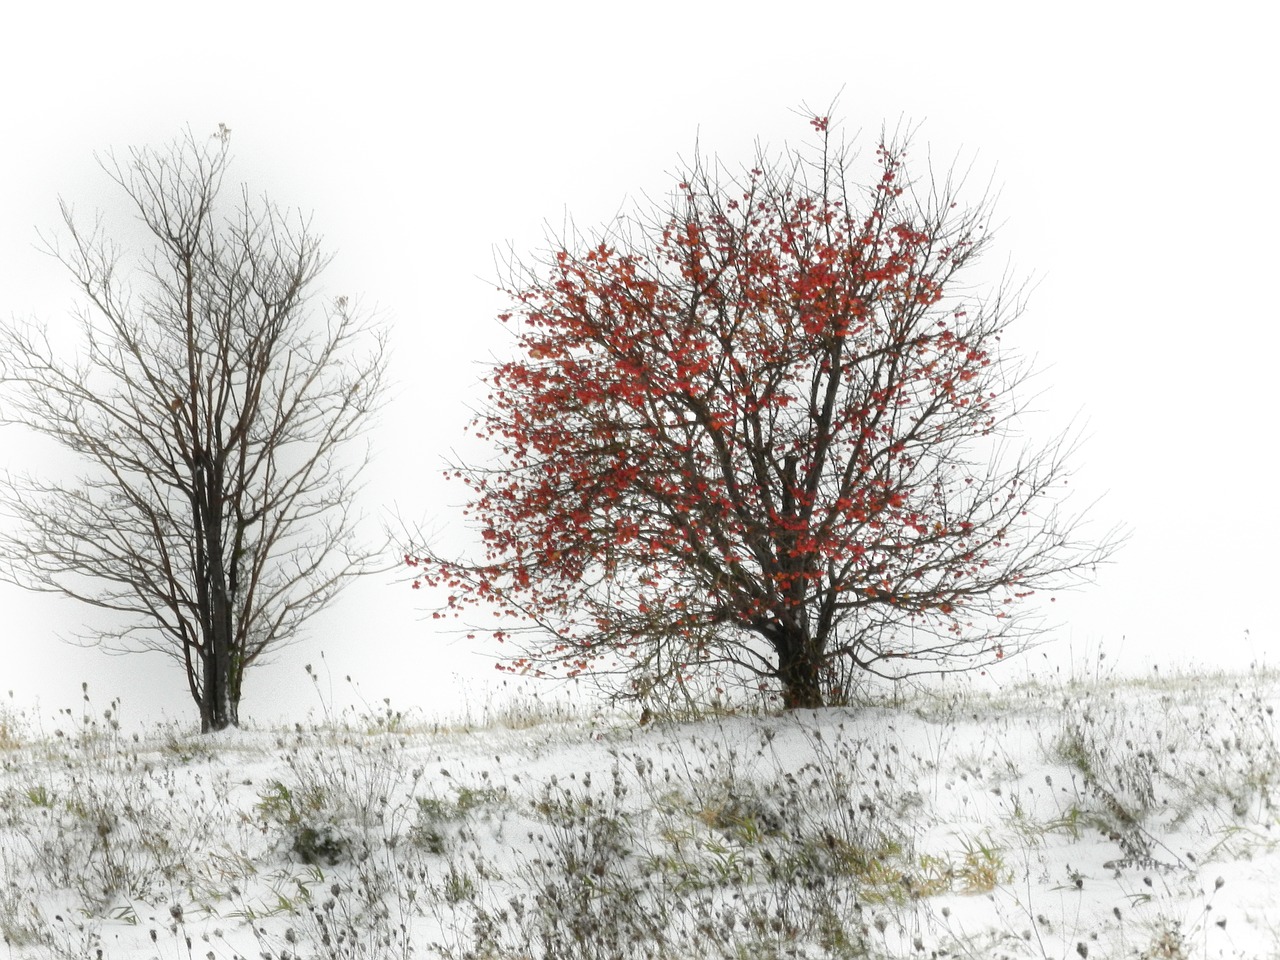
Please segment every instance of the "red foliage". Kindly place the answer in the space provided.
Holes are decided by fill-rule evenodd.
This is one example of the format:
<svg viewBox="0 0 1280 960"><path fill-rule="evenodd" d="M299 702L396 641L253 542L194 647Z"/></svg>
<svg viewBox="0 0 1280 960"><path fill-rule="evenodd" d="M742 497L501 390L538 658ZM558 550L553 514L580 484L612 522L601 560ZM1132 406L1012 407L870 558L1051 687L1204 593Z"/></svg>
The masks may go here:
<svg viewBox="0 0 1280 960"><path fill-rule="evenodd" d="M780 679L790 705L816 705L829 683L892 658L924 664L1005 655L1009 606L1051 575L1077 570L1106 551L1074 548L1052 508L1038 509L1063 470L1056 448L999 467L995 455L1014 379L997 352L1000 333L1019 308L1007 298L978 299L956 279L986 245L985 208L963 212L939 184L914 185L905 175L903 146L880 144L874 185L858 197L845 186L846 156L832 149L828 118L814 117L822 155L759 163L742 179L722 184L700 165L681 181L667 213L577 249L563 248L512 280L510 323L519 356L492 369L488 403L473 425L499 452L497 468L456 468L474 494L466 513L481 529L486 557L476 564L414 558L422 582L449 589L448 609L481 604L550 632L552 640L517 663L530 670L621 669L640 693L711 661Z"/></svg>

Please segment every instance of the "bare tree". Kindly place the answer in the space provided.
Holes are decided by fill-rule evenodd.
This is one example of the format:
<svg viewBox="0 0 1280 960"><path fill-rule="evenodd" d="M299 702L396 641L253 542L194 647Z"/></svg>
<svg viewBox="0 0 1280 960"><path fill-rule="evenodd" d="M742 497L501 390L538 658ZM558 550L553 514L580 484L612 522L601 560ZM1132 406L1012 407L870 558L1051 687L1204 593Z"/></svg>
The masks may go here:
<svg viewBox="0 0 1280 960"><path fill-rule="evenodd" d="M79 349L69 353L60 332L17 322L0 325L0 423L27 427L75 453L84 464L79 476L48 479L8 472L0 478L0 501L12 520L0 534L0 578L31 589L61 594L112 612L84 638L118 651L161 651L181 662L205 732L236 726L245 670L265 653L297 639L301 624L328 604L352 577L372 570L380 551L360 545L352 501L370 453L360 440L385 393L385 337L343 296L318 304L313 287L329 261L309 220L240 191L233 204L220 203L229 159L226 128L202 143L188 131L164 150L132 149L124 161L109 153L99 164L135 206L152 248L130 268L99 217L86 229L63 201L64 236L44 242L86 297L79 319Z"/></svg>

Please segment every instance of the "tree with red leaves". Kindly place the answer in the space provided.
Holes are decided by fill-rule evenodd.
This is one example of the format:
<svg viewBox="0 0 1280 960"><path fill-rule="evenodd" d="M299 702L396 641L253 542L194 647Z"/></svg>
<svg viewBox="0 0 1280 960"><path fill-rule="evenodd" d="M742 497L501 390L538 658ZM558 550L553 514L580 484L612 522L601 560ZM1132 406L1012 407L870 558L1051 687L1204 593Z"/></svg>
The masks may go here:
<svg viewBox="0 0 1280 960"><path fill-rule="evenodd" d="M622 693L642 697L708 670L780 692L789 709L823 706L863 670L889 676L981 666L1021 648L1031 634L1017 625L1031 593L1078 582L1118 544L1114 535L1092 544L1076 539L1080 517L1064 514L1061 502L1069 443L1011 451L1016 389L1028 372L1001 354L1000 337L1022 307L1017 291L974 292L965 276L989 245L990 202L961 208L953 180L916 182L907 175L905 140L886 139L875 151L875 175L863 190L850 182L855 156L835 143L828 118L815 116L816 143L733 177L699 160L681 180L666 209L642 219L628 218L586 243L559 244L540 263L512 263L507 282L517 357L490 370L488 400L472 426L498 450L493 464L452 468L473 490L467 514L483 536L484 559L465 563L416 550L407 557L420 585L446 590L439 617L481 604L538 636L506 668L543 675L622 674ZM521 627L495 631L504 640Z"/></svg>

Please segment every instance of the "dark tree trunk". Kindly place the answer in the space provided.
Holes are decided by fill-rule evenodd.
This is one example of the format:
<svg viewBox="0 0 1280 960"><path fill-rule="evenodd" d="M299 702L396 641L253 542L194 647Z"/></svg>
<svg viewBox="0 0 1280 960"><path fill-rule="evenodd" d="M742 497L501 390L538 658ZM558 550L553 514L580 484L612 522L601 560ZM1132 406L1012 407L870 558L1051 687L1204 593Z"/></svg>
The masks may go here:
<svg viewBox="0 0 1280 960"><path fill-rule="evenodd" d="M816 709L825 705L821 679L823 662L823 645L798 631L778 632L772 639L778 658L778 677L782 684L784 709Z"/></svg>
<svg viewBox="0 0 1280 960"><path fill-rule="evenodd" d="M207 733L238 725L239 679L237 675L240 660L236 655L236 641L233 587L227 582L227 571L223 556L227 547L223 540L223 475L220 465L204 451L198 457L195 475L193 506L197 523L197 575L200 581L198 592L203 645L202 656L203 683L198 702L201 714L202 732Z"/></svg>
<svg viewBox="0 0 1280 960"><path fill-rule="evenodd" d="M200 708L202 733L214 732L238 725L238 698L233 696L228 667L231 661L229 650L219 657L213 649L203 657L203 682L198 703ZM210 641L210 647L217 647L217 641Z"/></svg>
<svg viewBox="0 0 1280 960"><path fill-rule="evenodd" d="M211 545L212 558L209 564L210 596L210 631L206 638L206 645L210 653L207 661L211 669L212 681L206 676L205 693L209 704L213 731L238 724L238 686L232 673L236 664L233 601L229 595L224 576L225 571L218 555L212 551L222 549L219 543Z"/></svg>

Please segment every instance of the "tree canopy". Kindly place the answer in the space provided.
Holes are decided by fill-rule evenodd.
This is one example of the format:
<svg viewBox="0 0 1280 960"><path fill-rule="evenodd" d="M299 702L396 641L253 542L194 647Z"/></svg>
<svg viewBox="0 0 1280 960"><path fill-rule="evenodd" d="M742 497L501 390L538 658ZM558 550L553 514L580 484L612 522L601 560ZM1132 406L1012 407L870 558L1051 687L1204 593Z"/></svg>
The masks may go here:
<svg viewBox="0 0 1280 960"><path fill-rule="evenodd" d="M1007 357L1001 339L1024 305L1017 289L973 285L973 268L992 243L990 200L961 206L957 179L911 176L906 141L886 138L875 147L872 177L855 182L856 154L836 143L828 117L812 118L813 142L734 175L700 158L681 177L667 204L627 217L589 239L556 240L546 257L511 264L507 280L515 356L489 371L487 400L472 426L496 451L492 462L451 468L473 491L465 513L482 537L484 557L460 560L421 550L408 556L421 584L445 591L440 616L485 607L505 620L496 634L524 641L510 668L544 674L617 674L624 694L644 697L698 674L749 679L781 693L788 707L820 706L862 670L890 674L956 668L999 660L1019 647L1018 615L1031 593L1078 581L1115 548L1114 536L1093 544L1078 536L1079 518L1061 507L1070 443L1025 447L1013 441L1025 368Z"/></svg>

